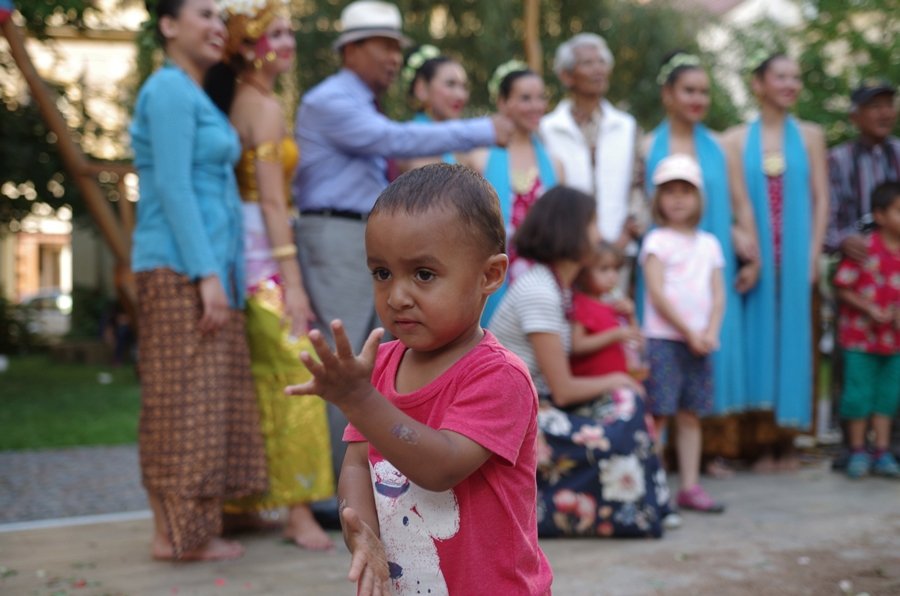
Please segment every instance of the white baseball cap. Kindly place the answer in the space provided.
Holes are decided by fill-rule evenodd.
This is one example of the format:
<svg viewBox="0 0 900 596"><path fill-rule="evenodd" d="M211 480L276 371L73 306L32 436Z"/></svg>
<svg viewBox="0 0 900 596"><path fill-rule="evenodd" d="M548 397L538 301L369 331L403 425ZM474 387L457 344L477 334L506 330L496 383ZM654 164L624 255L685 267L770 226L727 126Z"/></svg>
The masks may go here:
<svg viewBox="0 0 900 596"><path fill-rule="evenodd" d="M373 0L358 0L346 6L341 13L340 24L342 32L332 46L334 50L338 50L345 45L352 42L374 37L385 37L395 39L405 48L411 46L413 41L402 33L402 18L398 7L392 3Z"/></svg>
<svg viewBox="0 0 900 596"><path fill-rule="evenodd" d="M692 156L685 154L672 154L661 160L657 165L652 176L652 181L654 185L658 186L671 181L680 180L688 182L697 188L702 192L703 188L702 174L698 162Z"/></svg>

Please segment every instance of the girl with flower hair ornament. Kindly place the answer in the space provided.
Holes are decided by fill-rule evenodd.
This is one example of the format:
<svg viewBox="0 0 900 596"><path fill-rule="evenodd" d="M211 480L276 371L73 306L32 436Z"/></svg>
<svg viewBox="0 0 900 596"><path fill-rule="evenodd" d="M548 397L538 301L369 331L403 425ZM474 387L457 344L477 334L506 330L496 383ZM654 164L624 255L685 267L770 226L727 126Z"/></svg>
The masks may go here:
<svg viewBox="0 0 900 596"><path fill-rule="evenodd" d="M468 78L465 69L457 60L441 53L437 47L427 44L415 48L408 56L400 75L402 81L408 90L408 95L416 110L413 121L422 123L439 122L458 119L467 105L469 98ZM431 163L458 163L454 153L449 152L438 156L397 160L397 167L400 173Z"/></svg>
<svg viewBox="0 0 900 596"><path fill-rule="evenodd" d="M541 77L521 61L511 60L497 67L488 84L491 97L496 103L498 112L508 117L514 124L514 131L506 147L494 147L473 150L460 161L483 175L495 188L499 196L508 238L512 237L531 207L546 190L563 182L562 166L549 155L537 134L541 119L547 111L547 101L544 83ZM509 251L510 263L506 284L489 298L482 319L482 325L487 326L507 287L528 268L527 262L516 258L515 250Z"/></svg>
<svg viewBox="0 0 900 596"><path fill-rule="evenodd" d="M313 313L303 286L291 225L289 183L299 157L274 90L278 77L292 69L295 56L295 40L285 0L221 0L229 36L223 61L210 72L205 87L219 107L229 116L240 137L243 150L235 171L243 204L247 281L247 328L253 372L266 444L270 489L265 495L229 502L225 508L233 525L265 526L258 514L288 506L288 518L282 534L298 546L314 550L330 550L334 545L313 516L309 503L334 496L334 484L325 404L316 396L285 396L284 386L305 382L311 375L298 358L301 350L310 348L306 335Z"/></svg>
<svg viewBox="0 0 900 596"><path fill-rule="evenodd" d="M757 458L756 469L762 471L796 468L797 463L792 451L795 434L810 427L813 398L814 354L812 298L829 210L826 149L823 129L815 124L798 120L790 114L802 89L801 70L796 61L781 52L754 59L750 86L760 106L759 118L750 123L728 129L722 139L729 162L729 173L736 181L731 190L749 198L759 240L760 275L758 283L744 295L746 394L745 409L760 410L741 416L741 444L749 446L745 455Z"/></svg>

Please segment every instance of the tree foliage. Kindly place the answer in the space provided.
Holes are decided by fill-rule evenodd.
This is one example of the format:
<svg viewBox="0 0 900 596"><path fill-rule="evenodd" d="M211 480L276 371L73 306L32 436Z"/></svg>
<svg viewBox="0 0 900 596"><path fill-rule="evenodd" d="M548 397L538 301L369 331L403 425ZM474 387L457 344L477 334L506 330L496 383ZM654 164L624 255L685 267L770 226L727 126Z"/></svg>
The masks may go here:
<svg viewBox="0 0 900 596"><path fill-rule="evenodd" d="M746 105L717 75L722 73L738 75L751 56L762 48L787 48L800 59L806 88L797 107L799 116L825 126L830 144L854 134L846 118L850 91L864 78L874 76L900 82L900 45L895 41L900 30L897 0L798 0L804 19L801 25L788 31L767 20L746 30L732 30L728 55L701 52L697 34L716 22L710 15L673 8L675 3L626 0L540 0L540 29L545 77L552 105L563 95L551 68L556 46L577 32L596 32L606 38L617 60L608 98L634 114L643 128L653 128L663 117L656 77L664 55L676 48L699 53L712 73L713 104L707 123L717 130L738 122ZM473 0L395 0L404 16L404 31L417 42L431 42L462 61L470 77L472 92L469 112L474 115L493 110L485 86L495 67L510 58L523 58L524 2L509 0L486 1ZM33 105L9 93L9 85L1 85L3 106L0 110L0 183L9 182L24 191L30 184L54 205L72 203L78 213L77 193L60 164L52 138ZM295 78L286 87L301 93L338 69L340 60L330 47L337 35L338 16L348 0L291 0L297 31L298 60ZM91 10L90 0L20 0L16 4L32 34L41 37L49 25L84 26L85 14ZM134 91L162 60L153 40L151 21L139 37L138 67L134 82ZM398 83L387 97L386 108L393 117L406 118L410 113L405 91ZM0 201L0 222L28 211L26 201ZM7 54L0 54L0 83L10 75L11 63ZM65 191L59 196L43 192L58 185ZM77 110L84 110L63 92L62 97Z"/></svg>
<svg viewBox="0 0 900 596"><path fill-rule="evenodd" d="M20 78L20 73L8 51L0 53L0 135L3 141L0 145L0 222L19 221L30 213L34 201L38 199L56 209L64 205L71 206L77 215L83 211L78 191L64 168L56 146L56 136L50 131ZM34 0L16 2L16 7L29 31L39 39L45 39L48 27L68 25L78 28L84 27L84 16L91 6L87 0ZM79 122L89 121L82 98L74 94L67 94L64 87L51 85L51 89L59 96L62 105L82 116ZM75 135L81 134L81 130L72 130Z"/></svg>
<svg viewBox="0 0 900 596"><path fill-rule="evenodd" d="M698 50L696 33L712 20L709 16L675 9L670 3L656 2L642 3L625 0L542 0L540 26L545 78L553 104L563 93L552 71L553 56L558 45L578 32L596 32L607 40L617 60L609 94L611 100L632 112L645 127L653 126L663 117L655 78L663 57L674 49ZM524 58L523 42L524 28L523 2L514 1L482 2L475 0L454 0L438 3L425 0L398 0L407 34L418 42L435 43L446 53L459 58L466 68L472 87L470 113L483 113L492 109L486 87L495 67L512 58ZM337 36L336 25L345 2L332 0L295 3L297 21L298 63L297 79L300 89L308 89L338 68L340 62L330 45ZM409 116L405 90L396 85L386 102L390 113L398 117ZM721 99L710 119L715 123L732 123L737 115L726 94L720 93Z"/></svg>
<svg viewBox="0 0 900 596"><path fill-rule="evenodd" d="M73 26L77 28L85 28L84 20L86 13L92 9L90 0L14 0L14 4L19 13L23 17L25 26L31 33L41 39L45 39L48 27L55 26Z"/></svg>
<svg viewBox="0 0 900 596"><path fill-rule="evenodd" d="M33 203L37 198L55 208L65 205L80 205L77 188L72 184L68 184L69 176L64 168L56 146L56 137L48 128L36 106L30 101L20 102L18 98L4 94L3 103L0 107L0 136L3 140L0 147L0 222L20 221L31 212ZM0 55L0 70L3 76L9 72L8 55Z"/></svg>
<svg viewBox="0 0 900 596"><path fill-rule="evenodd" d="M799 58L803 71L805 89L798 106L799 117L824 125L829 143L836 143L854 135L855 131L847 119L850 92L862 81L869 78L885 79L896 85L900 82L900 16L900 2L896 0L805 0L803 4L805 24L792 35L800 49ZM894 134L900 134L899 121Z"/></svg>

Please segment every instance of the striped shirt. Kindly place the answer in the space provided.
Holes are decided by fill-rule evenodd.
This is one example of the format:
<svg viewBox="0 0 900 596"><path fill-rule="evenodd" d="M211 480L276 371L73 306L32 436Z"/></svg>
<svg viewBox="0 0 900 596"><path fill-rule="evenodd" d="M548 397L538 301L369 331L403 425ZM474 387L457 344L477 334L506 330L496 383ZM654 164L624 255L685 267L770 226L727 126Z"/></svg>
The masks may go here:
<svg viewBox="0 0 900 596"><path fill-rule="evenodd" d="M830 214L825 243L828 251L837 251L843 240L849 236L860 233L871 214L871 205L870 200L873 189L885 181L900 181L900 138L888 137L883 143L869 147L858 139L846 142L831 149L829 153L829 172Z"/></svg>
<svg viewBox="0 0 900 596"><path fill-rule="evenodd" d="M551 333L559 335L567 357L571 349L571 328L566 316L566 307L567 299L550 268L541 264L535 264L526 272L520 276L506 293L491 320L489 328L501 344L523 360L528 369L539 395L545 396L551 393L540 370L534 350L528 336L533 333Z"/></svg>

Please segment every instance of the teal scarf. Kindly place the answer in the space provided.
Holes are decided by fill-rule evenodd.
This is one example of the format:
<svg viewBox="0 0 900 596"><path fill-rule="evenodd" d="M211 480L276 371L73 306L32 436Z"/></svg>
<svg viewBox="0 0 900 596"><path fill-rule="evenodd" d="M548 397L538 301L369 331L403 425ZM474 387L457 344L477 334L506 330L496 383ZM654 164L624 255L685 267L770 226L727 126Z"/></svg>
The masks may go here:
<svg viewBox="0 0 900 596"><path fill-rule="evenodd" d="M773 239L768 198L767 180L762 168L761 129L759 119L749 126L743 160L745 178L757 225L762 263L761 275L757 286L745 296L745 338L746 344L747 396L751 407L774 409L776 422L785 427L808 428L811 418L812 390L812 350L810 264L812 229L812 212L810 194L810 176L808 158L799 126L792 117L785 120L783 143L786 167L783 177L782 261L779 269L775 267Z"/></svg>
<svg viewBox="0 0 900 596"><path fill-rule="evenodd" d="M490 147L485 167L484 177L492 184L498 195L502 214L505 226L509 229L511 222L512 201L513 193L510 178L509 156L506 149L498 147ZM532 135L532 144L536 158L539 178L544 191L556 185L556 176L552 161L537 136ZM486 327L506 291L508 284L505 280L503 285L493 294L488 298L481 320L481 326ZM513 240L508 237L507 242Z"/></svg>
<svg viewBox="0 0 900 596"><path fill-rule="evenodd" d="M725 263L723 274L725 282L725 310L720 333L720 348L713 356L714 394L714 414L724 414L743 410L745 403L745 375L743 351L742 312L742 301L740 295L734 288L737 271L737 260L732 243L732 211L725 154L711 132L704 125L696 125L693 132L693 139L696 157L702 172L704 188L704 206L699 228L714 235L721 245ZM654 190L651 180L653 171L661 160L670 155L670 126L668 121L663 121L655 130L646 165L647 193L652 197ZM643 279L639 274L638 279L641 295L643 292ZM635 300L642 307L642 298Z"/></svg>

